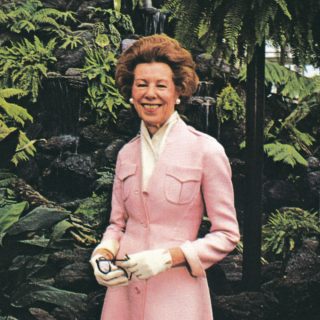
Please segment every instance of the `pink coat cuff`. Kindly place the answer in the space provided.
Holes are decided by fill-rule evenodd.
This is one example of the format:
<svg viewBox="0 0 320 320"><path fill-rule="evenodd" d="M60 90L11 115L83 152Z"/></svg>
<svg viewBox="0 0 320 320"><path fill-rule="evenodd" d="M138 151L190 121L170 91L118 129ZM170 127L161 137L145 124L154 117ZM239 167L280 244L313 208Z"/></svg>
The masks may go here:
<svg viewBox="0 0 320 320"><path fill-rule="evenodd" d="M183 243L180 247L183 252L189 266L191 270L191 274L196 277L205 277L206 275L205 271L203 267L195 249L190 241L186 241L188 242Z"/></svg>

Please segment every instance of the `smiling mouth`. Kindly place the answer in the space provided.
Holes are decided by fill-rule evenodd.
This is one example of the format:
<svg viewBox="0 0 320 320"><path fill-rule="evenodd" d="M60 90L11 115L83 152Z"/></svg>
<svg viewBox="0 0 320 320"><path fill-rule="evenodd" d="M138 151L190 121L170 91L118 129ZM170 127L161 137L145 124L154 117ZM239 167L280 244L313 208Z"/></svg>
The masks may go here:
<svg viewBox="0 0 320 320"><path fill-rule="evenodd" d="M159 104L142 104L142 107L145 109L150 109L148 110L152 109L150 110L156 109L162 106Z"/></svg>

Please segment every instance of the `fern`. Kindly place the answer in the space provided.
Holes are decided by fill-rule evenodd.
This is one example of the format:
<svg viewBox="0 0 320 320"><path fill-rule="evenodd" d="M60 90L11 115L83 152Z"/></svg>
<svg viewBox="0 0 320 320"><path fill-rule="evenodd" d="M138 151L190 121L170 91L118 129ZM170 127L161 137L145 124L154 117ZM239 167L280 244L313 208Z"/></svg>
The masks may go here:
<svg viewBox="0 0 320 320"><path fill-rule="evenodd" d="M10 88L4 88L0 90L0 141L8 135L12 131L16 130L16 127L9 127L6 122L12 122L10 118L16 122L19 125L23 127L26 121L33 121L32 116L28 113L26 109L14 103L9 102L6 100L15 97L20 97L26 94L26 92L20 89ZM21 151L15 153L11 161L16 165L23 160L27 160L31 156L35 155L35 149L34 145L35 141L30 141L27 137L24 132L20 130L19 133L19 141L16 149Z"/></svg>
<svg viewBox="0 0 320 320"><path fill-rule="evenodd" d="M0 89L0 108L10 117L15 121L23 126L24 126L26 120L27 121L32 121L33 119L26 109L18 105L13 103L9 103L9 102L5 100L14 96L21 96L26 94L25 90L10 88L6 88L4 89Z"/></svg>
<svg viewBox="0 0 320 320"><path fill-rule="evenodd" d="M292 145L280 143L281 142L276 142L274 143L270 143L264 144L264 150L269 157L270 157L276 162L280 161L292 166L293 167L297 164L304 165L302 166L307 166L307 162L304 158Z"/></svg>
<svg viewBox="0 0 320 320"><path fill-rule="evenodd" d="M232 0L228 1L216 0L205 0L199 1L191 0L167 0L164 6L173 13L171 19L176 20L175 37L191 50L199 38L205 50L211 53L218 48L224 48L222 52L229 58L236 55L250 61L255 45L261 45L264 40L272 40L275 44L283 46L290 45L297 58L304 61L316 54L316 47L317 23L320 7L310 0L305 5L299 1L277 0L264 1L248 0Z"/></svg>
<svg viewBox="0 0 320 320"><path fill-rule="evenodd" d="M63 24L71 21L75 22L76 21L74 12L68 11L64 12L51 8L44 8L44 7L41 1L33 0L28 0L26 1L4 1L0 15L0 22L9 30L15 33L24 35L25 34L33 33L34 34L38 31L45 31L56 34L60 37L62 37L71 32L70 28Z"/></svg>
<svg viewBox="0 0 320 320"><path fill-rule="evenodd" d="M85 64L81 71L84 77L88 79L89 86L87 90L88 96L85 101L90 107L96 111L99 119L105 118L107 119L111 114L111 118L115 119L117 110L121 107L128 107L128 105L116 87L113 75L116 62L115 54L112 51L96 46L92 48L86 47L86 53Z"/></svg>
<svg viewBox="0 0 320 320"><path fill-rule="evenodd" d="M176 20L175 37L180 42L186 47L190 49L195 48L198 42L198 35L201 29L205 23L204 17L205 3L202 7L197 0L183 1L176 0L172 0L168 2L167 0L164 8L172 13L170 19Z"/></svg>
<svg viewBox="0 0 320 320"><path fill-rule="evenodd" d="M320 234L320 226L318 214L301 209L301 208L288 207L281 210L277 210L271 214L267 222L263 227L262 232L262 251L266 254L271 253L282 258L282 269L284 271L289 258L292 252L296 251L300 246L301 248L304 239L308 237L315 237L319 238Z"/></svg>
<svg viewBox="0 0 320 320"><path fill-rule="evenodd" d="M50 65L57 60L54 56L54 50L56 46L56 42L54 38L45 45L41 42L39 38L35 36L33 43L26 39L17 43L11 43L11 46L0 48L0 67L3 71L0 71L0 76L7 86L15 86L29 92L32 101L35 102L37 98L42 78L46 76L47 70Z"/></svg>

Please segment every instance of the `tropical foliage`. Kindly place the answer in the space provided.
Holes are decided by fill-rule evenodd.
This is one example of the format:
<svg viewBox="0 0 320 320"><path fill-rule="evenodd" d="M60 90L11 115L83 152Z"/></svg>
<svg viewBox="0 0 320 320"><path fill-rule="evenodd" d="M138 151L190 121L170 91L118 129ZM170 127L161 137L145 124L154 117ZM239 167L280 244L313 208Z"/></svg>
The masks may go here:
<svg viewBox="0 0 320 320"><path fill-rule="evenodd" d="M76 21L74 14L69 11L64 12L51 8L45 8L40 0L29 0L25 1L17 0L13 1L3 0L0 11L0 25L10 31L24 36L32 35L37 32L47 32L63 38L67 34L71 32L71 29L65 25L67 22Z"/></svg>
<svg viewBox="0 0 320 320"><path fill-rule="evenodd" d="M113 48L119 49L121 40L121 34L128 33L134 33L134 30L130 16L111 9L105 9L98 7L89 7L90 13L88 17L89 21L98 21L100 22L85 23L80 26L91 26L94 32L96 38L95 42L101 47L113 46Z"/></svg>
<svg viewBox="0 0 320 320"><path fill-rule="evenodd" d="M320 233L320 223L318 214L307 211L300 208L288 207L278 210L271 214L267 222L263 227L262 233L263 239L263 246L262 248L265 254L272 254L276 256L280 256L283 262L283 271L292 252L296 251L301 246L304 239L312 237L319 239Z"/></svg>
<svg viewBox="0 0 320 320"><path fill-rule="evenodd" d="M20 42L11 42L11 46L5 46L0 48L0 79L5 86L10 87L14 87L25 90L30 94L32 102L36 101L41 83L42 78L46 77L48 69L56 60L54 56L54 50L57 42L52 38L46 45L35 35L33 42L25 39Z"/></svg>
<svg viewBox="0 0 320 320"><path fill-rule="evenodd" d="M166 7L173 13L171 17L176 20L175 37L189 48L193 48L200 44L209 52L216 50L223 52L228 57L245 57L251 58L255 45L261 45L264 40L270 40L273 44L283 47L290 45L294 53L295 58L302 62L310 60L317 49L315 44L319 42L319 30L316 24L319 7L315 0L310 0L302 2L298 0L293 1L281 0L260 1L252 0L234 0L230 1L216 0L204 0L200 2L196 0L166 0Z"/></svg>
<svg viewBox="0 0 320 320"><path fill-rule="evenodd" d="M14 103L7 101L12 97L25 95L26 93L24 90L12 88L5 88L0 90L0 141L8 135L19 127L22 128L25 124L26 121L33 121L33 119L26 109ZM22 130L20 130L19 133L18 143L15 149L16 149L12 159L12 162L16 165L23 160L27 160L31 156L35 155L35 149L34 145L35 141L30 141Z"/></svg>
<svg viewBox="0 0 320 320"><path fill-rule="evenodd" d="M110 114L112 119L116 119L116 111L120 108L118 107L128 106L128 104L115 86L115 81L112 75L113 75L116 62L115 54L112 50L107 50L98 46L94 46L93 48L86 48L86 60L83 68L81 71L84 77L88 79L88 96L85 101L91 108L95 110L99 120L108 121Z"/></svg>
<svg viewBox="0 0 320 320"><path fill-rule="evenodd" d="M238 123L244 120L245 114L245 107L243 99L241 99L236 90L229 83L217 96L216 111L217 117L220 123L222 123L228 120L232 120Z"/></svg>
<svg viewBox="0 0 320 320"><path fill-rule="evenodd" d="M81 70L83 77L88 79L88 96L84 101L97 113L98 119L106 121L110 118L115 120L117 112L120 107L127 107L129 106L117 89L115 85L114 74L116 62L116 55L120 47L121 36L119 30L123 30L127 32L134 32L130 17L114 10L98 8L91 8L91 13L88 19L93 20L99 17L102 22L88 23L82 24L82 26L91 27L95 38L93 45L87 44L85 50L86 54L84 66Z"/></svg>

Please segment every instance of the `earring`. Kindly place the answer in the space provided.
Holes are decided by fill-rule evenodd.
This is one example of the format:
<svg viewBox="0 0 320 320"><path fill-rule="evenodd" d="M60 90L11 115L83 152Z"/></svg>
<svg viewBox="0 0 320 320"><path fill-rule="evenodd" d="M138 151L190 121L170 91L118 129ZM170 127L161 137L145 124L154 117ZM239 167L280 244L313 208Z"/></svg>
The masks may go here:
<svg viewBox="0 0 320 320"><path fill-rule="evenodd" d="M176 104L178 105L182 102L181 101L178 97L176 100Z"/></svg>
<svg viewBox="0 0 320 320"><path fill-rule="evenodd" d="M133 98L130 98L129 101L130 104L133 104Z"/></svg>

